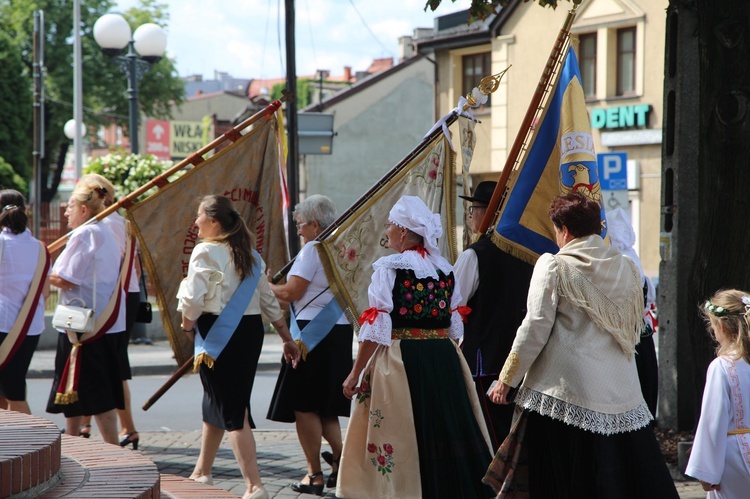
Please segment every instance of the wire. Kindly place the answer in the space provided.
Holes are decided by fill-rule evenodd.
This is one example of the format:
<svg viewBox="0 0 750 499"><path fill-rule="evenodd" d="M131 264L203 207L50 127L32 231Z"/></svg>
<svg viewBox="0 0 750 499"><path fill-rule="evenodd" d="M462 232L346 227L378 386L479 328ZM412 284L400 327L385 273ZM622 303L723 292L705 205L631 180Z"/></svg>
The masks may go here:
<svg viewBox="0 0 750 499"><path fill-rule="evenodd" d="M349 2L356 13L360 19L362 23L367 30L372 36L375 41L389 54L394 56L396 55L381 42L370 28L364 18L360 13L354 4L353 0L349 0Z"/></svg>
<svg viewBox="0 0 750 499"><path fill-rule="evenodd" d="M310 17L309 3L308 0L305 0L305 9L307 13L307 19L310 38L310 46L312 51L313 57L313 61L316 67L318 67L317 59L314 42L313 33Z"/></svg>
<svg viewBox="0 0 750 499"><path fill-rule="evenodd" d="M280 65L280 68L283 74L287 74L286 67L283 57L281 38L281 0L277 0L277 13L278 11L277 20L277 27L278 49Z"/></svg>
<svg viewBox="0 0 750 499"><path fill-rule="evenodd" d="M268 0L267 5L267 9L265 30L263 40L263 44L261 54L261 58L260 79L264 79L266 75L265 70L265 61L266 45L268 38L268 33L270 24L272 0Z"/></svg>

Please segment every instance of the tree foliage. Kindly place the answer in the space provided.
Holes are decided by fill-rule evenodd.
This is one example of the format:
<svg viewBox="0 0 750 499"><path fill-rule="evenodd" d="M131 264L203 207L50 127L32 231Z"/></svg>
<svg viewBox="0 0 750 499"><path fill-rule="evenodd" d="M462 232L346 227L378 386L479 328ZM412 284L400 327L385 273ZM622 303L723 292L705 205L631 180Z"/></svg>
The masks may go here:
<svg viewBox="0 0 750 499"><path fill-rule="evenodd" d="M57 191L65 158L70 142L63 133L63 124L73 116L73 27L73 3L65 0L0 0L0 32L9 34L12 47L21 58L24 66L21 74L27 88L32 88L33 28L34 11L43 10L45 20L45 89L46 97L45 120L45 157L41 160L42 176L46 181L42 194L43 201L50 201ZM105 123L115 123L127 129L128 116L127 79L120 69L101 52L93 37L93 26L96 20L116 6L112 0L89 0L81 3L81 30L84 121L90 128ZM184 87L177 74L173 61L163 57L139 82L139 102L141 111L148 117L168 118L173 104L179 105L184 99ZM153 22L165 26L169 20L165 6L156 0L141 0L140 5L122 13L133 28L145 22ZM27 137L32 137L30 120L32 109L30 104L14 106L10 112L29 117L25 132ZM3 113L4 120L9 115Z"/></svg>
<svg viewBox="0 0 750 499"><path fill-rule="evenodd" d="M470 21L474 19L484 19L488 16L497 12L498 8L505 7L516 0L472 0L471 6L469 10ZM522 0L525 2L531 1L538 2L540 6L547 7L556 8L558 4L558 0ZM424 10L430 9L434 12L443 2L443 0L427 0ZM582 0L566 0L569 2L573 2L577 4ZM455 0L450 1L455 2Z"/></svg>
<svg viewBox="0 0 750 499"><path fill-rule="evenodd" d="M24 66L20 55L14 48L10 36L6 33L0 31L0 101L0 156L0 189L13 188L27 195L27 182L23 179L30 179L32 170L32 158L30 146L31 141L28 132L30 128L32 114L15 112L20 108L31 111L31 89L28 83L28 79L24 77Z"/></svg>

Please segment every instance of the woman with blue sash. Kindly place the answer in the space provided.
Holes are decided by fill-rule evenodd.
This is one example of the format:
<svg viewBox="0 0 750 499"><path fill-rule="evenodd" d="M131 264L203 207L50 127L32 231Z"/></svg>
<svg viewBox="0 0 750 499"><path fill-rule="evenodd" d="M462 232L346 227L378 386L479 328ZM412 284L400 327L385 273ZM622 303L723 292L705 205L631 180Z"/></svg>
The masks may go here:
<svg viewBox="0 0 750 499"><path fill-rule="evenodd" d="M295 422L299 440L307 460L308 474L302 480L291 484L293 491L322 495L325 486L335 487L343 441L338 417L349 417L350 401L343 396L341 387L352 367L352 348L353 330L331 292L316 246L314 239L336 219L336 206L327 196L312 195L296 206L293 214L298 232L305 244L297 256L284 285L270 285L277 298L290 304L292 334L302 351L303 359L294 370L287 363L282 366L267 417L273 421ZM330 444L332 452L325 452L321 455L333 469L325 482L320 460L321 436Z"/></svg>
<svg viewBox="0 0 750 499"><path fill-rule="evenodd" d="M273 325L284 343L283 350L286 362L296 365L300 354L287 326L278 303L263 276L266 267L258 253L253 250L256 240L228 198L212 195L202 198L195 223L199 230L198 235L203 241L195 246L190 259L187 277L178 294L179 308L182 313L182 329L195 343L195 369L199 371L204 390L202 409L204 422L200 454L190 479L212 484L211 469L225 431L229 432L230 443L245 481L247 489L242 499L264 499L269 497L261 481L252 430L255 426L251 416L250 399L257 366L264 339L264 328L261 314Z"/></svg>

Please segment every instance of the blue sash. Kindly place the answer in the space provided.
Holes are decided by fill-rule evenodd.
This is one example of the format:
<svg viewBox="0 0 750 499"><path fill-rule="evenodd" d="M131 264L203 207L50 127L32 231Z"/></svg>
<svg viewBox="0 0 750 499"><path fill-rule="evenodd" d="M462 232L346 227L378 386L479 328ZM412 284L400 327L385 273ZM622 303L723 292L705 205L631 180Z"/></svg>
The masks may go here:
<svg viewBox="0 0 750 499"><path fill-rule="evenodd" d="M194 372L197 372L200 364L205 363L209 368L213 368L214 363L228 343L236 329L255 292L261 276L261 256L253 249L253 258L255 262L252 268L252 273L244 279L230 299L206 335L205 340L197 331L194 342Z"/></svg>
<svg viewBox="0 0 750 499"><path fill-rule="evenodd" d="M327 335L336 324L343 312L336 299L332 298L330 302L307 324L303 330L300 330L293 310L290 306L291 317L290 331L295 342L300 349L303 360L305 360L308 353L314 349Z"/></svg>

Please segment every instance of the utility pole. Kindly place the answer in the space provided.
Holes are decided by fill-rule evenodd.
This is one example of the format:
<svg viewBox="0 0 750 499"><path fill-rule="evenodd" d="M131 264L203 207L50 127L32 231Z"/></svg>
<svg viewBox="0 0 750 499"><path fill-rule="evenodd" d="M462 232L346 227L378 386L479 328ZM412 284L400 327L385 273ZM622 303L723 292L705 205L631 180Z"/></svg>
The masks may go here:
<svg viewBox="0 0 750 499"><path fill-rule="evenodd" d="M296 69L294 0L285 0L285 30L286 52L286 77L288 90L292 93L292 98L286 101L287 111L288 154L287 163L287 177L290 207L288 211L288 230L289 248L291 256L296 255L300 249L296 228L292 215L293 208L298 204L299 190L299 172L298 141L297 92Z"/></svg>

